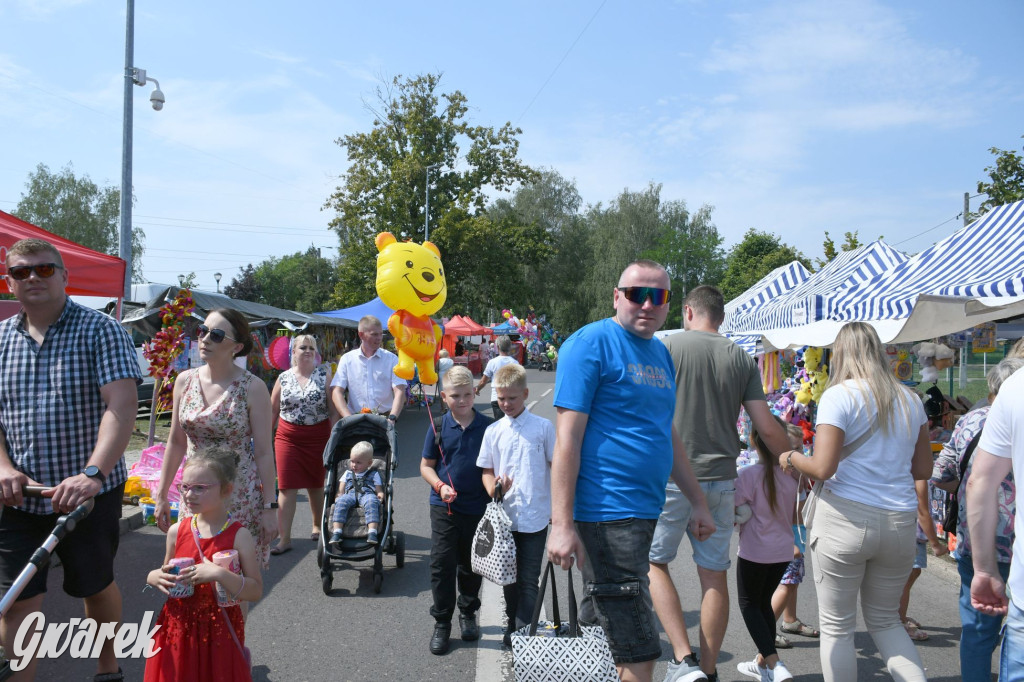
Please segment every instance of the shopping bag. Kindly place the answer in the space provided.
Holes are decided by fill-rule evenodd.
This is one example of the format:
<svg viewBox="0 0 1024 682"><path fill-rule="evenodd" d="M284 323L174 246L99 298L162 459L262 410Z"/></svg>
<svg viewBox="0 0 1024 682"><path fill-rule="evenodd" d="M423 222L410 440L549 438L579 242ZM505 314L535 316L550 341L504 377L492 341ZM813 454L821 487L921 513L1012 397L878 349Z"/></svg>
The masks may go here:
<svg viewBox="0 0 1024 682"><path fill-rule="evenodd" d="M554 575L554 564L549 560L540 586L531 624L511 634L516 682L617 682L619 679L603 629L599 626L579 626L571 570L568 577L569 605L569 621L561 621ZM551 580L553 621L538 621L549 576Z"/></svg>
<svg viewBox="0 0 1024 682"><path fill-rule="evenodd" d="M497 498L489 503L474 535L471 550L471 565L473 572L501 586L511 585L517 581L516 550L511 528L512 521Z"/></svg>

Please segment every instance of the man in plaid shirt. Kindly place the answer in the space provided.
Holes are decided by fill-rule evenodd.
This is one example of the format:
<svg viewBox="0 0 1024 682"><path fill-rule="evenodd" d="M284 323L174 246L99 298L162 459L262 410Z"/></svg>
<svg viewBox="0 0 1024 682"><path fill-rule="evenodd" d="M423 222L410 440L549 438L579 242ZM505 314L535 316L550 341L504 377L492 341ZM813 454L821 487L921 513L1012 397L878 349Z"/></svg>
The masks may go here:
<svg viewBox="0 0 1024 682"><path fill-rule="evenodd" d="M26 239L15 243L7 253L5 281L23 308L18 315L0 323L0 459L0 502L5 508L0 519L0 592L8 589L55 524L58 515L69 512L85 500L95 496L95 510L56 546L64 568L64 592L84 600L86 616L100 623L120 623L122 598L113 578L113 563L118 545L122 495L126 474L123 454L134 426L137 405L136 384L142 380L132 342L118 322L69 300L65 291L69 274L56 247L42 240ZM0 639L10 654L20 625L29 614L40 611L46 589L47 568L43 566L0 622ZM96 680L122 680L112 641L107 640L99 656ZM23 499L22 486L39 484L51 488L47 499ZM32 679L36 667L33 660L17 679Z"/></svg>

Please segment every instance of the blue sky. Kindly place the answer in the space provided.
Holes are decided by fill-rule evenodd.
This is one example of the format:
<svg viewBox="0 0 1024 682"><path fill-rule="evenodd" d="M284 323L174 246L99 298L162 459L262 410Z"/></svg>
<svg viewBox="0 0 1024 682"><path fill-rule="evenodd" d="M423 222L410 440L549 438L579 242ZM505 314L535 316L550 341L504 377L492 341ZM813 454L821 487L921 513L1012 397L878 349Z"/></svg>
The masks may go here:
<svg viewBox="0 0 1024 682"><path fill-rule="evenodd" d="M175 282L177 273L196 271L200 287L214 289L214 271L228 283L241 265L336 242L321 207L348 163L335 138L371 128L372 115L366 108L381 77L443 71L442 90L461 90L468 98L473 123L498 127L508 120L521 127L521 157L532 166L552 168L575 180L585 203L611 202L624 188L641 190L651 181L663 183L662 198L715 206L713 219L729 248L751 227L776 233L811 257L820 257L824 229L837 237L850 230L915 253L957 229L965 190L972 192L993 159L989 147L1021 150L1024 121L1022 74L1024 3L1006 0L967 4L961 2L685 1L449 2L217 2L136 0L135 65L159 81L168 103L160 113L149 108L150 86L135 89L135 224L147 231L144 275L153 282ZM68 164L103 185L120 185L125 5L115 0L0 0L0 144L0 210L13 211L30 172L41 162L55 171Z"/></svg>

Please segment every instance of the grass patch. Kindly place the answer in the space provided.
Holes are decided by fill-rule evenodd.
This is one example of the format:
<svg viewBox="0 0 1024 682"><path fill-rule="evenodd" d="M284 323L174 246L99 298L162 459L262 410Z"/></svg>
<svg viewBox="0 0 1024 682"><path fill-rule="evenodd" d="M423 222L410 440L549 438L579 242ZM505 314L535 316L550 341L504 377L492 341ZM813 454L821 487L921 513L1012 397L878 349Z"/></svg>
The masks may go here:
<svg viewBox="0 0 1024 682"><path fill-rule="evenodd" d="M149 418L136 420L135 428L129 441L128 450L141 450L149 446L148 437L150 425ZM167 440L170 428L170 414L165 414L157 418L154 434L154 442L166 442Z"/></svg>

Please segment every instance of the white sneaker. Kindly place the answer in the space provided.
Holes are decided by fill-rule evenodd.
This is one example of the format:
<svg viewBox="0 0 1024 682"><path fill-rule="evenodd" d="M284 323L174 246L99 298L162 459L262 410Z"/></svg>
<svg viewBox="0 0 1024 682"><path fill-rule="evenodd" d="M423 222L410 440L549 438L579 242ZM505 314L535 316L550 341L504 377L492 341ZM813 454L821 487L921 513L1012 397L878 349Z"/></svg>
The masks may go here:
<svg viewBox="0 0 1024 682"><path fill-rule="evenodd" d="M768 682L783 682L793 680L793 677L781 660L776 663L775 668L767 669L767 678Z"/></svg>
<svg viewBox="0 0 1024 682"><path fill-rule="evenodd" d="M692 655L684 657L682 663L675 663L673 659L668 662L667 672L664 682L695 682L699 680L707 680L707 675L702 671Z"/></svg>
<svg viewBox="0 0 1024 682"><path fill-rule="evenodd" d="M755 660L742 662L737 665L737 670L742 674L752 678L760 680L763 682L770 682L769 673L768 668L759 666Z"/></svg>

